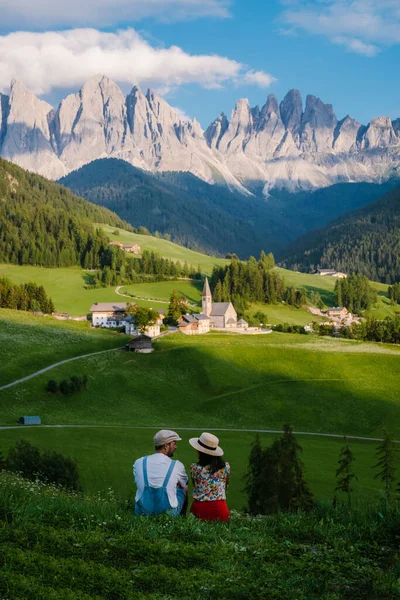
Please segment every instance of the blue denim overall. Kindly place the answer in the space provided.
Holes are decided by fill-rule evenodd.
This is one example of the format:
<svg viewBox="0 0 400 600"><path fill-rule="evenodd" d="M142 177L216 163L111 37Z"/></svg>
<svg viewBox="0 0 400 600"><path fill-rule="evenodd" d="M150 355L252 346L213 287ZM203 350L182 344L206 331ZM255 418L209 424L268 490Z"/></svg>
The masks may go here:
<svg viewBox="0 0 400 600"><path fill-rule="evenodd" d="M175 461L172 461L164 480L162 487L158 488L153 488L149 486L147 470L147 455L142 460L144 484L144 490L140 498L135 505L135 515L157 515L163 513L167 513L175 516L180 514L184 498L183 490L177 488L178 508L171 508L168 496L167 487L169 481L175 465Z"/></svg>

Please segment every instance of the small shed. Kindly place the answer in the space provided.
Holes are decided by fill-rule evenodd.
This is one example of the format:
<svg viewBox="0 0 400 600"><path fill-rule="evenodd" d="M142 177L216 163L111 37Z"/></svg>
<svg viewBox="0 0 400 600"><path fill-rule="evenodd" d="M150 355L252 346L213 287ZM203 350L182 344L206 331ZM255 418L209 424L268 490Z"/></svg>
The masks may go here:
<svg viewBox="0 0 400 600"><path fill-rule="evenodd" d="M38 416L21 416L18 421L19 424L28 425L41 425L41 418Z"/></svg>
<svg viewBox="0 0 400 600"><path fill-rule="evenodd" d="M129 352L132 350L137 353L151 353L153 350L152 344L152 340L150 336L143 334L131 340L126 344L126 348Z"/></svg>

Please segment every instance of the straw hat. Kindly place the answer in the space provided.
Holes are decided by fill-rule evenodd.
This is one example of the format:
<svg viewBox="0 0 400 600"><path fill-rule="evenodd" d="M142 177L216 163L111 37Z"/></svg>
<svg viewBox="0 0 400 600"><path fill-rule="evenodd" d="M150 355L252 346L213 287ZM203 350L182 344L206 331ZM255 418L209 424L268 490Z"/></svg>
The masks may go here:
<svg viewBox="0 0 400 600"><path fill-rule="evenodd" d="M210 433L203 432L199 438L191 438L188 443L194 448L199 451L206 454L214 456L222 456L224 453L222 449L218 445L220 440L216 436Z"/></svg>

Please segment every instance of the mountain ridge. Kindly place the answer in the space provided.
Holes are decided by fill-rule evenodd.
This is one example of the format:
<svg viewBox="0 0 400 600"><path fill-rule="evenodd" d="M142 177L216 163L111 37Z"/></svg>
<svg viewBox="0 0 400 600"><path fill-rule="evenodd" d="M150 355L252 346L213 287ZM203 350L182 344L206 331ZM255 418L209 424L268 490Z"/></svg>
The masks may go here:
<svg viewBox="0 0 400 600"><path fill-rule="evenodd" d="M189 172L211 184L222 182L246 195L250 195L249 183L256 181L263 185L265 196L274 188L296 191L321 188L340 182L366 181L377 182L400 176L400 120L382 116L373 119L365 126L348 116L338 120L331 105L312 95L306 96L305 107L299 90L291 89L279 105L276 96L270 93L263 107L251 107L247 99L238 100L229 118L222 112L204 132L196 120L182 120L175 109L151 89L144 93L136 85L126 97L115 82L103 75L96 75L87 81L76 94L69 94L56 109L34 95L18 80L12 80L10 96L0 94L0 156L47 177L57 179L97 159L109 157L118 158L147 171L182 171Z"/></svg>

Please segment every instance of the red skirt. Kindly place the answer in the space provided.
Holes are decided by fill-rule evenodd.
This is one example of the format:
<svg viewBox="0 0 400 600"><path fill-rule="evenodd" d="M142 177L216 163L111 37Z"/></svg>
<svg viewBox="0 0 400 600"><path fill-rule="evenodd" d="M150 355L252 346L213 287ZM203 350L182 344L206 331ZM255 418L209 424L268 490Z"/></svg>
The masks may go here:
<svg viewBox="0 0 400 600"><path fill-rule="evenodd" d="M197 500L194 500L191 506L190 511L194 516L203 521L219 521L224 522L228 521L229 517L229 510L227 505L226 500L205 501L201 502Z"/></svg>

